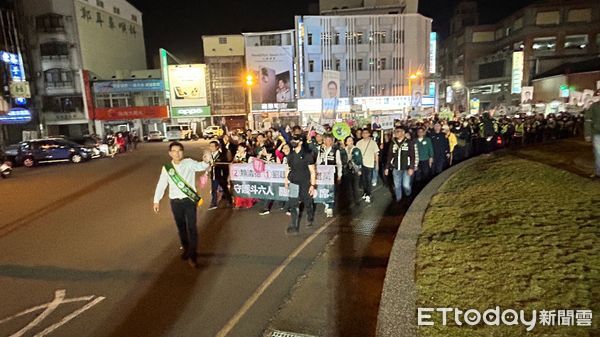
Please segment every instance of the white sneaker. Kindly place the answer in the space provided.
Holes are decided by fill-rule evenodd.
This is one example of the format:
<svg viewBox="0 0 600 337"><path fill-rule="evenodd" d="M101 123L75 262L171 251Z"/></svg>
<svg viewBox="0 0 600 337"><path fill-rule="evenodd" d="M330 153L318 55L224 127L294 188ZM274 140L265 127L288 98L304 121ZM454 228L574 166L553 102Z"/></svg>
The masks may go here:
<svg viewBox="0 0 600 337"><path fill-rule="evenodd" d="M326 217L329 218L333 217L333 210L330 208L326 208L325 211Z"/></svg>
<svg viewBox="0 0 600 337"><path fill-rule="evenodd" d="M372 202L371 201L370 196L366 196L365 198L365 202L368 203Z"/></svg>

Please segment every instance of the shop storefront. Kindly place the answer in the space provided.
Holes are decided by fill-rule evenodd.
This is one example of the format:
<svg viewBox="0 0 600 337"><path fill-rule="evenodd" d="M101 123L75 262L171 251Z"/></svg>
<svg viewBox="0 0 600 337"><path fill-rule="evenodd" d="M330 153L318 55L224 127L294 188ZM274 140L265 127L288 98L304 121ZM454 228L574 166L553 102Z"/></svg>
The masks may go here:
<svg viewBox="0 0 600 337"><path fill-rule="evenodd" d="M189 125L191 130L193 134L197 135L201 135L203 129L210 125L211 109L209 106L181 107L177 106L173 106L171 109L171 124L182 124Z"/></svg>
<svg viewBox="0 0 600 337"><path fill-rule="evenodd" d="M42 114L42 123L46 126L46 130L43 130L45 135L51 137L61 136L74 137L80 137L91 133L90 130L90 124L84 112L47 112Z"/></svg>
<svg viewBox="0 0 600 337"><path fill-rule="evenodd" d="M156 130L160 131L164 130L163 121L168 119L168 106L139 106L137 107L125 107L103 108L96 108L94 112L94 118L97 124L97 130L99 134L104 135L111 133L122 132L126 131L131 132L136 132L141 138L150 131Z"/></svg>

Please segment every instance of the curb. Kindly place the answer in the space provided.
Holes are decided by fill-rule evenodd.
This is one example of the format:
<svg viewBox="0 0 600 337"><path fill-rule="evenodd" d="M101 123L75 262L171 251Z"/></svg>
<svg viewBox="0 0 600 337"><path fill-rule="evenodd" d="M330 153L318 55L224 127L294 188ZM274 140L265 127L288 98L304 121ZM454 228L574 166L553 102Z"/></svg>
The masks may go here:
<svg viewBox="0 0 600 337"><path fill-rule="evenodd" d="M449 168L430 181L414 200L405 215L396 235L390 255L383 288L377 322L376 337L417 337L416 314L416 299L415 270L417 242L421 232L423 218L431 200L443 183L459 170L482 159L478 156L467 160Z"/></svg>

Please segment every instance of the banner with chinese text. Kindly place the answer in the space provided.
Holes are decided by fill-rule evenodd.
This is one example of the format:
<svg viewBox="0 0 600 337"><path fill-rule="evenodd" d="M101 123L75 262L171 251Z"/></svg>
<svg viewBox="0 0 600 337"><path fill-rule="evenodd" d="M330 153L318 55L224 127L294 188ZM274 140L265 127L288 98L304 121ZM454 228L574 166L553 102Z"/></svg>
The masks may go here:
<svg viewBox="0 0 600 337"><path fill-rule="evenodd" d="M230 165L230 175L232 186L232 193L236 196L246 198L251 198L284 201L288 199L288 190L285 189L284 184L286 164L266 164L262 172L255 171L254 164L234 164ZM335 166L317 165L317 195L315 199L315 203L333 203L335 190L334 178L335 174Z"/></svg>

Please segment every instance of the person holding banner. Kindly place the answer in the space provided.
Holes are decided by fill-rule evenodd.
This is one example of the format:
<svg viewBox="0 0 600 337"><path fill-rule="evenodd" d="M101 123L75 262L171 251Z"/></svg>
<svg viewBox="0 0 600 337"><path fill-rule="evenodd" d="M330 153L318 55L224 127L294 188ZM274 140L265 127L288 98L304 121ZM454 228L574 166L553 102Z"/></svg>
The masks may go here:
<svg viewBox="0 0 600 337"><path fill-rule="evenodd" d="M288 165L286 168L284 184L289 196L289 205L291 213L291 222L286 231L287 234L299 234L300 210L300 202L302 202L307 213L308 227L313 226L315 212L313 198L316 191L316 174L315 159L311 152L307 149L305 137L294 135L291 141L291 146L292 150L288 156Z"/></svg>
<svg viewBox="0 0 600 337"><path fill-rule="evenodd" d="M323 140L323 145L320 146L318 150L317 161L317 165L331 165L336 167L336 174L338 186L341 181L343 173L343 166L339 149L336 147L334 147L334 139L333 135L328 133L324 135ZM325 213L328 218L333 217L333 205L329 204L325 204Z"/></svg>
<svg viewBox="0 0 600 337"><path fill-rule="evenodd" d="M205 155L202 163L189 158L184 158L184 146L178 142L172 142L169 146L169 155L172 159L170 163L164 165L161 171L160 177L155 190L153 208L154 212L158 214L160 209L160 201L164 195L166 189L169 188L169 196L171 208L177 227L182 249L181 258L186 261L194 268L198 268L197 257L197 206L201 204L202 199L197 193L195 187L195 173L199 171L206 171L211 167L210 162L210 155Z"/></svg>

